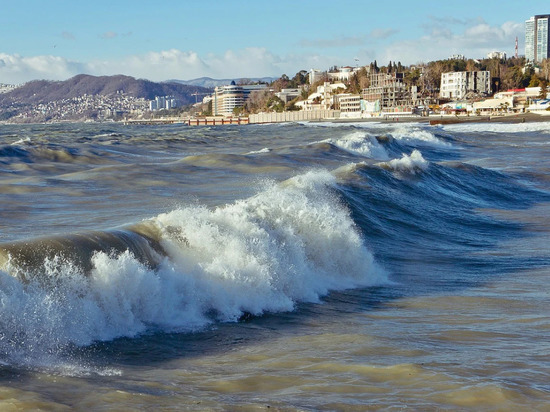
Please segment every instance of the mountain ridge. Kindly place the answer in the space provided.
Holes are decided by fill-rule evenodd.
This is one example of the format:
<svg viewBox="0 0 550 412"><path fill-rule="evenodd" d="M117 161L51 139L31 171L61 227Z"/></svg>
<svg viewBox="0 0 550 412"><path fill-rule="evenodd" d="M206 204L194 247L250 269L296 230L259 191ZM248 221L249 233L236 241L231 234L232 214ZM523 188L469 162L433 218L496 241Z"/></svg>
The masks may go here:
<svg viewBox="0 0 550 412"><path fill-rule="evenodd" d="M158 96L174 96L183 105L195 103L194 93L206 94L212 91L210 88L173 82L156 83L145 79L136 79L130 76L123 75L105 76L95 76L84 74L80 74L64 81L34 80L6 93L0 94L0 105L13 104L37 104L81 97L85 95L112 95L122 92L133 97L151 100Z"/></svg>

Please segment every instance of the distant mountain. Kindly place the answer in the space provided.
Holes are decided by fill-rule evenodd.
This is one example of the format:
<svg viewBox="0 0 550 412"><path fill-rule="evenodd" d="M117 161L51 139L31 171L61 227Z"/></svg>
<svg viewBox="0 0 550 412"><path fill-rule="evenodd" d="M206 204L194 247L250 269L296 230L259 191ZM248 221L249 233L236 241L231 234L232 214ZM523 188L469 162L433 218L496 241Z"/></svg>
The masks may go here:
<svg viewBox="0 0 550 412"><path fill-rule="evenodd" d="M138 98L143 98L151 100L158 96L172 95L183 104L195 103L196 97L192 94L197 93L201 95L211 93L211 89L194 85L190 85L174 82L157 83L147 80L122 75L110 76L94 76L81 74L65 81L52 81L40 80L32 81L7 93L0 94L0 106L16 103L21 104L34 104L45 103L89 95L113 95L121 91L130 96Z"/></svg>
<svg viewBox="0 0 550 412"><path fill-rule="evenodd" d="M272 77L254 78L247 78L225 79L214 79L207 77L202 77L197 79L187 80L170 80L171 83L177 83L192 86L196 86L208 88L214 88L218 86L229 85L233 80L236 84L243 83L255 83L259 82L266 83L271 83L277 79Z"/></svg>

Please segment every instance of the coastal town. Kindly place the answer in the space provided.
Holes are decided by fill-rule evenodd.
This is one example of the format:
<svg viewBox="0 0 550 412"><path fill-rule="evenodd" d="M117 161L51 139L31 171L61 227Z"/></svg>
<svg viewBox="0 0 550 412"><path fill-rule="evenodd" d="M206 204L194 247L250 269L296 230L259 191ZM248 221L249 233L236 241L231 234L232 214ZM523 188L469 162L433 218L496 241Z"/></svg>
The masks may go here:
<svg viewBox="0 0 550 412"><path fill-rule="evenodd" d="M335 66L327 70L313 69L299 71L292 79L285 75L271 83L240 80L217 86L208 93L194 93L195 103L185 105L173 96L156 96L152 99L132 95L122 89L110 94L85 94L81 96L24 105L20 103L3 106L0 121L22 123L40 120L51 122L74 121L123 121L129 123L182 123L190 125L263 123L330 119L335 120L391 120L450 116L459 117L499 116L529 113L550 114L550 101L547 97L550 73L550 52L547 39L550 15L536 15L525 21L525 55L519 56L517 36L515 40L515 55L509 58L505 52L494 51L479 60L460 55L451 55L447 60L406 66L393 62L379 67L376 61L364 66ZM0 84L0 96L10 94L20 86Z"/></svg>

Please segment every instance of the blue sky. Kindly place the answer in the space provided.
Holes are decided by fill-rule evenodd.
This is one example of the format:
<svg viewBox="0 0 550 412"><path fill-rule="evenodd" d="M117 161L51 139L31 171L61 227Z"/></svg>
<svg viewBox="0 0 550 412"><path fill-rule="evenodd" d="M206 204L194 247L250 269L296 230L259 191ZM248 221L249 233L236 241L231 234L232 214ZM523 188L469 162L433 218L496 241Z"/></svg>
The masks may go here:
<svg viewBox="0 0 550 412"><path fill-rule="evenodd" d="M421 2L396 0L390 1L311 0L247 1L156 1L100 0L87 2L58 0L3 0L0 4L0 83L20 83L35 79L63 80L81 73L100 75L124 74L156 81L175 79L187 80L199 77L229 78L292 75L302 69L326 69L335 65L366 65L375 60L382 66L391 61L399 61L407 65L445 58L453 54L462 54L467 57L481 58L491 51L504 51L510 56L514 54L515 36L519 41L519 55L524 53L524 21L534 14L550 14L550 2L546 0L485 0L439 1L425 0Z"/></svg>

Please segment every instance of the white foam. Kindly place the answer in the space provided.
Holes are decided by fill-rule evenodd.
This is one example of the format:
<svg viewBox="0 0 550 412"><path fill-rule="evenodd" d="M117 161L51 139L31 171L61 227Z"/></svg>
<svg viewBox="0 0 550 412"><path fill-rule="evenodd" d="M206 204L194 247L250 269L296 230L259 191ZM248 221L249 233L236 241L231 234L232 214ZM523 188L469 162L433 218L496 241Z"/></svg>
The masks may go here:
<svg viewBox="0 0 550 412"><path fill-rule="evenodd" d="M355 131L339 139L327 139L322 141L322 143L330 143L348 152L371 158L374 158L384 160L390 158L384 147L377 141L376 137L363 131Z"/></svg>
<svg viewBox="0 0 550 412"><path fill-rule="evenodd" d="M385 272L378 268L356 229L347 209L338 203L330 188L335 182L335 177L327 171L305 173L281 184L269 184L256 196L214 209L198 206L188 206L158 216L151 220L163 233L161 241L169 256L154 270L143 265L128 252L115 256L99 253L93 256L91 273L85 275L76 267L60 258L45 261L34 281L26 284L0 271L0 355L11 363L47 364L53 356L68 345L86 345L119 337L132 337L151 330L192 331L216 321L236 321L245 311L254 314L292 310L297 302L315 302L330 291L386 282Z"/></svg>
<svg viewBox="0 0 550 412"><path fill-rule="evenodd" d="M404 153L400 159L394 159L390 161L376 164L379 166L400 172L408 172L417 173L415 172L425 170L429 167L429 162L424 159L420 151L416 149L409 155L405 154Z"/></svg>
<svg viewBox="0 0 550 412"><path fill-rule="evenodd" d="M13 146L19 145L23 145L29 143L31 143L31 139L28 137L24 138L22 138L10 144Z"/></svg>
<svg viewBox="0 0 550 412"><path fill-rule="evenodd" d="M499 123L498 117L489 122L471 123L466 123L446 125L442 126L443 130L447 131L464 132L468 133L477 132L513 133L536 132L550 133L550 120L547 122L537 122L515 123Z"/></svg>
<svg viewBox="0 0 550 412"><path fill-rule="evenodd" d="M430 130L432 126L426 126L415 122L391 123L363 122L347 123L325 122L313 124L313 127L331 127L335 128L346 127L352 127L363 130L367 130L372 133L378 134L382 132L386 134L390 134L394 139L407 142L419 142L428 143L432 145L445 146L451 146L451 144L440 139ZM365 135L365 131L361 133ZM362 132L354 132L358 133Z"/></svg>
<svg viewBox="0 0 550 412"><path fill-rule="evenodd" d="M271 152L271 149L267 148L263 148L263 149L256 151L251 151L247 153L247 155L254 154L258 154L267 153Z"/></svg>

